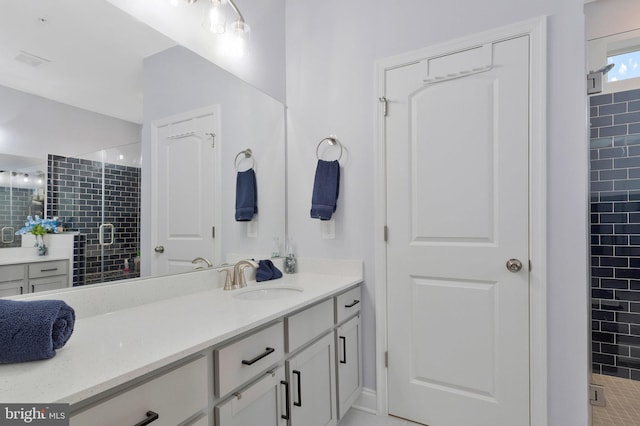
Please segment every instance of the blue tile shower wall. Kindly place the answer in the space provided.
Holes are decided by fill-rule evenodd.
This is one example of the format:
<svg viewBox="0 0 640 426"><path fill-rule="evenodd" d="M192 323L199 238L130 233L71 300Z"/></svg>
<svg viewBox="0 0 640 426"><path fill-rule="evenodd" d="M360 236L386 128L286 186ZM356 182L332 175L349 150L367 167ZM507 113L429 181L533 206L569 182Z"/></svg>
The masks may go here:
<svg viewBox="0 0 640 426"><path fill-rule="evenodd" d="M593 96L590 100L591 137L590 142L591 251L592 335L592 372L640 380L640 89L622 92Z"/></svg>
<svg viewBox="0 0 640 426"><path fill-rule="evenodd" d="M79 231L80 235L74 239L74 265L73 278L74 286L134 277L139 276L139 271L123 272L124 261L136 255L139 248L140 236L140 168L105 163L104 176L101 163L77 158L49 155L48 166L47 210L49 216L58 216L68 229ZM104 248L104 258L99 243L99 227L103 220L102 216L103 176L105 209L104 223L112 223L115 228L115 237L113 245Z"/></svg>

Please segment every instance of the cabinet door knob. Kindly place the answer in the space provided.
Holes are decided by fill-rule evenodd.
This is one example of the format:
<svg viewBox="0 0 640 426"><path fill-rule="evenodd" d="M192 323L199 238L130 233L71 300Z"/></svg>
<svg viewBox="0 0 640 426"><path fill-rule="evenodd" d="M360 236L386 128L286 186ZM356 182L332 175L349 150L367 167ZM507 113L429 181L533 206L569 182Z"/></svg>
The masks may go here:
<svg viewBox="0 0 640 426"><path fill-rule="evenodd" d="M147 411L146 414L146 419L145 419L138 423L133 426L144 426L148 425L153 422L159 418L159 414L155 412L151 411Z"/></svg>

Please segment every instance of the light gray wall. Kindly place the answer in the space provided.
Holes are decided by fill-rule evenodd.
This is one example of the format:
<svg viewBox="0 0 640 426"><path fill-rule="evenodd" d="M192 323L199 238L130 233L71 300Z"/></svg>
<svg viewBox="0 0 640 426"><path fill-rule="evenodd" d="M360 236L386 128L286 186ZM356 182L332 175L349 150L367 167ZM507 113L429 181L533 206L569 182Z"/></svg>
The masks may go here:
<svg viewBox="0 0 640 426"><path fill-rule="evenodd" d="M46 154L54 154L66 156L74 156L112 147L140 142L140 125L70 106L6 87L0 85L0 153L41 158L46 161Z"/></svg>
<svg viewBox="0 0 640 426"><path fill-rule="evenodd" d="M222 241L222 253L241 253L258 258L270 257L273 237L284 239L285 197L284 107L281 103L221 68L185 48L177 46L145 59L143 68L144 104L143 159L151 159L150 130L153 121L211 105L220 105L220 125L216 140L221 161L222 213L222 229L216 230L216 234ZM247 223L236 222L234 217L235 201L235 177L234 161L237 154L248 147L253 150L258 192L258 236L254 238L247 237ZM144 167L142 182L143 191L142 217L150 218L151 192L151 167ZM149 262L145 260L145 255L150 253L151 221L142 221L142 238L143 268L149 267ZM201 254L208 258L212 254ZM143 274L150 271L143 269Z"/></svg>
<svg viewBox="0 0 640 426"><path fill-rule="evenodd" d="M588 425L587 384L588 380L587 261L587 183L585 55L583 0L517 0L451 0L444 2L413 0L394 2L380 0L326 1L297 0L286 3L287 102L288 112L288 230L297 242L299 256L362 258L365 262L365 294L363 306L364 385L375 390L375 348L374 291L378 281L374 275L374 240L383 230L373 228L375 116L378 106L374 85L374 64L376 60L530 18L548 15L548 197L548 346L549 425ZM309 218L309 211L317 141L330 134L336 134L348 149L348 158L342 172L343 186L336 215L336 240L322 240L318 223Z"/></svg>

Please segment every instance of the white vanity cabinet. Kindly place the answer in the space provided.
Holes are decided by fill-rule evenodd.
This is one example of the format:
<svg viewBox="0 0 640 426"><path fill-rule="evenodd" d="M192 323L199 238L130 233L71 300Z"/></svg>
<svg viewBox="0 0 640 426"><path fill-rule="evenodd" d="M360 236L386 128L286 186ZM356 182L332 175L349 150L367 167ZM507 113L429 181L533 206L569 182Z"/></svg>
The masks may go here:
<svg viewBox="0 0 640 426"><path fill-rule="evenodd" d="M24 265L21 264L17 265L6 265L0 266L0 297L19 295L25 293L26 283Z"/></svg>
<svg viewBox="0 0 640 426"><path fill-rule="evenodd" d="M207 357L203 356L194 360L158 375L130 389L126 389L79 412L73 414L70 419L70 426L131 426L143 424L150 424L154 426L199 425L209 425L207 412L208 404L208 368Z"/></svg>
<svg viewBox="0 0 640 426"><path fill-rule="evenodd" d="M336 328L337 372L338 390L338 413L339 419L343 417L361 393L362 387L361 346L361 322L360 315L358 314L340 326Z"/></svg>
<svg viewBox="0 0 640 426"><path fill-rule="evenodd" d="M51 261L30 263L27 268L28 272L28 277L29 291L32 292L60 289L64 288L68 286L68 260L59 260L57 261Z"/></svg>
<svg viewBox="0 0 640 426"><path fill-rule="evenodd" d="M255 382L236 392L226 400L215 407L215 426L246 426L250 425L271 426L286 426L290 415L286 400L289 393L289 386L285 379L284 367L279 367L274 370L268 372Z"/></svg>
<svg viewBox="0 0 640 426"><path fill-rule="evenodd" d="M330 299L317 304L297 313L285 317L286 333L285 339L289 356L286 362L287 376L290 389L288 404L290 411L290 426L314 426L337 425L335 371L335 349L333 332L334 301Z"/></svg>
<svg viewBox="0 0 640 426"><path fill-rule="evenodd" d="M361 287L358 286L335 297L335 321L337 326L335 331L337 360L338 417L341 419L346 413L361 393L362 388L361 325L360 311L361 303Z"/></svg>
<svg viewBox="0 0 640 426"><path fill-rule="evenodd" d="M40 291L61 289L68 287L68 260L57 260L55 261L47 261L6 265L0 266L0 297L32 293Z"/></svg>

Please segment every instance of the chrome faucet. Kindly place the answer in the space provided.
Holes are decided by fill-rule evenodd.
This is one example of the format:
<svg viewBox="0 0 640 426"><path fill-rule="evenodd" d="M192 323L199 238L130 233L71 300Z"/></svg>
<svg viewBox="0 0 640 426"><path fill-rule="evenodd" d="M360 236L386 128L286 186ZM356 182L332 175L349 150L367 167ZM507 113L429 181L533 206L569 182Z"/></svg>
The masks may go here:
<svg viewBox="0 0 640 426"><path fill-rule="evenodd" d="M246 260L241 260L236 263L234 267L233 288L242 288L247 286L244 274L244 268L248 266L255 268L258 268L258 264L253 260L245 259Z"/></svg>
<svg viewBox="0 0 640 426"><path fill-rule="evenodd" d="M196 264L200 262L202 262L206 263L207 267L210 268L213 266L211 262L207 259L202 257L196 257L196 258L192 260L192 264ZM200 269L203 267L201 266L200 266L195 269Z"/></svg>

